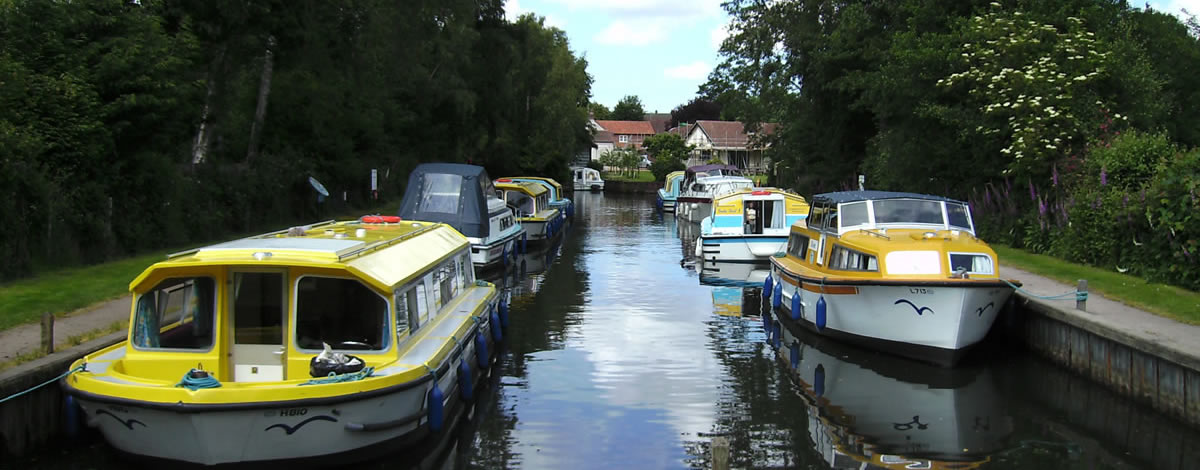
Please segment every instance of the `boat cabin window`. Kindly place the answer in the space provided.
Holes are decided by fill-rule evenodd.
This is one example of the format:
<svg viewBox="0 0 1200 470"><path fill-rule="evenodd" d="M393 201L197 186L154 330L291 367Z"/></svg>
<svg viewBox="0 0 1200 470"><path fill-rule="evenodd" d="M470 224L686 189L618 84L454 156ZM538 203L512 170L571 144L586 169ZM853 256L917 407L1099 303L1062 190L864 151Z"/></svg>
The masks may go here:
<svg viewBox="0 0 1200 470"><path fill-rule="evenodd" d="M806 220L807 226L809 229L818 231L822 229L828 212L830 203L827 201L817 201L811 205L809 214Z"/></svg>
<svg viewBox="0 0 1200 470"><path fill-rule="evenodd" d="M445 305L456 296L457 296L461 289L461 283L458 276L455 262L449 262L438 269L435 273L435 280L439 287L439 295L437 301L438 308Z"/></svg>
<svg viewBox="0 0 1200 470"><path fill-rule="evenodd" d="M800 234L794 233L790 235L788 245L788 253L802 260L806 259L807 251L808 253L809 238Z"/></svg>
<svg viewBox="0 0 1200 470"><path fill-rule="evenodd" d="M847 271L867 271L874 272L878 271L878 264L875 256L864 253L844 247L836 244L831 251L829 266L832 269Z"/></svg>
<svg viewBox="0 0 1200 470"><path fill-rule="evenodd" d="M421 198L418 202L417 211L458 214L459 203L462 183L462 175L449 174L429 173L422 178ZM488 191L483 194L490 194Z"/></svg>
<svg viewBox="0 0 1200 470"><path fill-rule="evenodd" d="M841 228L847 228L866 225L870 225L867 203L866 201L850 203L841 205L840 213L841 221Z"/></svg>
<svg viewBox="0 0 1200 470"><path fill-rule="evenodd" d="M428 316L428 308L425 295L425 283L421 281L398 293L396 302L397 308L397 333L401 334L410 330L416 331L423 324Z"/></svg>
<svg viewBox="0 0 1200 470"><path fill-rule="evenodd" d="M965 204L948 202L945 203L948 220L949 225L953 228L957 228L973 232L973 228L969 210Z"/></svg>
<svg viewBox="0 0 1200 470"><path fill-rule="evenodd" d="M911 199L887 199L873 201L873 206L876 224L887 224L891 223L906 224L920 224L943 225L944 221L942 213L942 203L938 201Z"/></svg>
<svg viewBox="0 0 1200 470"><path fill-rule="evenodd" d="M324 342L334 349L351 350L383 350L389 348L389 321L387 300L357 280L311 276L303 276L296 283L296 346L305 350L321 350Z"/></svg>
<svg viewBox="0 0 1200 470"><path fill-rule="evenodd" d="M825 215L825 222L822 228L823 231L833 233L837 233L838 229L838 216L839 218L838 207L836 204L828 204Z"/></svg>
<svg viewBox="0 0 1200 470"><path fill-rule="evenodd" d="M215 293L215 281L209 277L169 278L161 282L153 289L138 297L133 330L133 346L138 349L172 349L209 350L214 343Z"/></svg>
<svg viewBox="0 0 1200 470"><path fill-rule="evenodd" d="M524 193L514 190L506 190L504 193L504 198L509 206L515 208L518 212L519 216L528 216L535 213L534 206L534 200Z"/></svg>
<svg viewBox="0 0 1200 470"><path fill-rule="evenodd" d="M783 200L745 200L743 211L744 234L762 234L764 229L785 229L785 209Z"/></svg>

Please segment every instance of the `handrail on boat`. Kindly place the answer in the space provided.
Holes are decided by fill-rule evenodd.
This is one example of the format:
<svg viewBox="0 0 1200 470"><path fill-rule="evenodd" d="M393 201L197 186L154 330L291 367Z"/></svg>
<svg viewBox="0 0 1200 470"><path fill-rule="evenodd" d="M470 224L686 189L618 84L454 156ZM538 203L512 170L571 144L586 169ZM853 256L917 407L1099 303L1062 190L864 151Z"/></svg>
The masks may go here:
<svg viewBox="0 0 1200 470"><path fill-rule="evenodd" d="M878 232L874 230L864 229L859 229L860 232L864 232L868 234L876 236L890 241L891 237L883 233Z"/></svg>
<svg viewBox="0 0 1200 470"><path fill-rule="evenodd" d="M369 252L380 249L402 241L408 240L445 224L441 223L437 223L422 227L418 229L400 236L392 238L377 241L347 252L338 254L338 261L344 261L349 258L363 255Z"/></svg>

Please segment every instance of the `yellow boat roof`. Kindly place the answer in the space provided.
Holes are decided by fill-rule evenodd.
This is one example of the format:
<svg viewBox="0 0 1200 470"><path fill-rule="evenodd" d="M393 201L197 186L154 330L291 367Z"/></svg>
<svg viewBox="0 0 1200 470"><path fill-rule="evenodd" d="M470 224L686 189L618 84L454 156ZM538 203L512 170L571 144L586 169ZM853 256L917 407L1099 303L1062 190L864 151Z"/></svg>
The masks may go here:
<svg viewBox="0 0 1200 470"><path fill-rule="evenodd" d="M714 198L714 203L718 203L722 201L734 199L739 199L747 195L760 195L764 196L771 195L781 195L787 200L791 200L806 203L805 198L799 195L784 189L769 187L755 187L751 188L743 188L727 193L721 195Z"/></svg>
<svg viewBox="0 0 1200 470"><path fill-rule="evenodd" d="M397 223L369 223L356 220L339 222L330 221L221 243L170 255L168 259L150 266L130 283L130 291L145 292L163 279L181 271L218 266L261 267L282 267L295 266L343 270L385 292L390 292L392 287L406 282L433 264L468 246L468 240L450 226L438 223L411 221L401 221Z"/></svg>
<svg viewBox="0 0 1200 470"><path fill-rule="evenodd" d="M552 178L545 177L529 176L519 176L514 178L533 180L537 180L547 182L553 186L561 193L563 188L562 185Z"/></svg>
<svg viewBox="0 0 1200 470"><path fill-rule="evenodd" d="M545 186L531 182L515 182L505 178L495 180L494 186L498 189L513 190L517 190L534 197L539 196L549 191Z"/></svg>

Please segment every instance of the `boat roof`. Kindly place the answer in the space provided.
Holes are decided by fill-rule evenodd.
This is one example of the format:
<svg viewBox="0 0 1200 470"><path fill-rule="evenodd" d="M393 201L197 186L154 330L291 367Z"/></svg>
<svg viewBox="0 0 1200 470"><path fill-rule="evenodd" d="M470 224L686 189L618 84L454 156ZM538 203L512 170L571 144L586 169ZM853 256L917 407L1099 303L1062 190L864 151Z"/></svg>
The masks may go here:
<svg viewBox="0 0 1200 470"><path fill-rule="evenodd" d="M448 225L428 222L402 221L395 223L368 223L355 220L339 222L328 221L211 245L169 255L167 259L149 267L130 283L130 291L146 290L181 269L236 266L247 267L290 267L327 268L347 271L383 291L387 291L417 275L430 265L467 247L468 240Z"/></svg>
<svg viewBox="0 0 1200 470"><path fill-rule="evenodd" d="M686 172L690 173L707 172L715 170L720 170L739 171L736 166L727 164L707 164L705 165L700 165L687 168Z"/></svg>
<svg viewBox="0 0 1200 470"><path fill-rule="evenodd" d="M710 185L728 182L753 182L751 179L743 176L725 175L721 175L717 176L707 176L696 179L696 182Z"/></svg>
<svg viewBox="0 0 1200 470"><path fill-rule="evenodd" d="M550 190L545 186L538 183L526 181L514 181L510 178L502 178L495 181L495 188L500 189L516 190L535 197L546 193ZM506 179L510 181L503 181Z"/></svg>
<svg viewBox="0 0 1200 470"><path fill-rule="evenodd" d="M468 237L485 238L489 235L490 227L487 199L496 195L484 192L485 186L491 186L491 181L483 167L474 165L451 163L422 163L412 170L398 214L405 220L419 220L446 223ZM451 207L442 207L435 211L430 202L431 195L423 194L427 183L433 184L437 175L457 175L461 177L459 188L437 188L446 191L457 191L457 198L449 203Z"/></svg>
<svg viewBox="0 0 1200 470"><path fill-rule="evenodd" d="M915 193L882 191L865 190L861 191L847 191L833 192L818 194L814 196L814 202L820 200L825 200L836 203L841 203L871 200L898 199L917 199L935 201L953 202L962 204L964 202L944 197Z"/></svg>
<svg viewBox="0 0 1200 470"><path fill-rule="evenodd" d="M715 197L713 201L720 200L737 199L746 196L755 195L754 193L758 192L763 196L770 195L782 195L784 199L797 200L801 202L806 202L804 197L785 189L770 187L754 187L752 188L743 188L727 193ZM771 194L761 194L763 192L767 192Z"/></svg>
<svg viewBox="0 0 1200 470"><path fill-rule="evenodd" d="M538 182L542 182L550 185L559 191L562 191L562 185L552 178L547 177L525 176L518 177L511 177L515 181L526 181L526 180Z"/></svg>

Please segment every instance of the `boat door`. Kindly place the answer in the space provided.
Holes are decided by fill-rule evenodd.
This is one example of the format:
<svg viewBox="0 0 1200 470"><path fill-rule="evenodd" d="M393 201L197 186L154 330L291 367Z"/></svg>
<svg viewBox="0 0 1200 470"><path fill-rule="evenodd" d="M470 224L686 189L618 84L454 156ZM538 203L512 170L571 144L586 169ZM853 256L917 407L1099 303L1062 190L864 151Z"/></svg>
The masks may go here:
<svg viewBox="0 0 1200 470"><path fill-rule="evenodd" d="M576 169L574 172L574 180L577 185L585 182L584 173L582 169Z"/></svg>
<svg viewBox="0 0 1200 470"><path fill-rule="evenodd" d="M230 272L229 302L233 328L231 355L235 382L258 382L283 380L285 376L286 352L285 342L287 303L285 283L287 275L285 270L241 270Z"/></svg>

